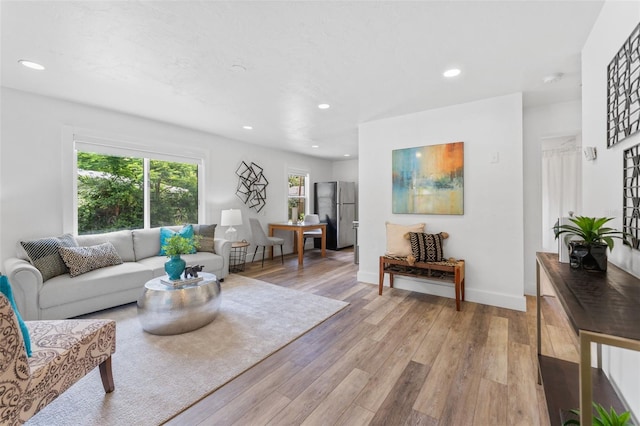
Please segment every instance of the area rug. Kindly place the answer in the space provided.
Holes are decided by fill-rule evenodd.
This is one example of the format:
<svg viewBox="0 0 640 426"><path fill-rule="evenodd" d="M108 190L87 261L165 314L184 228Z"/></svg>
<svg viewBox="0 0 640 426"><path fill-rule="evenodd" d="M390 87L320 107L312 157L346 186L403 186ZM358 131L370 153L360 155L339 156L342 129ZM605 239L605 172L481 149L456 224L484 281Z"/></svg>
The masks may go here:
<svg viewBox="0 0 640 426"><path fill-rule="evenodd" d="M160 424L193 404L348 305L344 302L281 287L237 275L230 275L222 285L222 299L220 311L214 322L198 330L176 336L156 336L143 331L138 319L135 304L128 305L86 316L94 318L112 318L116 320L116 352L111 360L116 391L105 395L97 367L30 420L28 425L151 425Z"/></svg>

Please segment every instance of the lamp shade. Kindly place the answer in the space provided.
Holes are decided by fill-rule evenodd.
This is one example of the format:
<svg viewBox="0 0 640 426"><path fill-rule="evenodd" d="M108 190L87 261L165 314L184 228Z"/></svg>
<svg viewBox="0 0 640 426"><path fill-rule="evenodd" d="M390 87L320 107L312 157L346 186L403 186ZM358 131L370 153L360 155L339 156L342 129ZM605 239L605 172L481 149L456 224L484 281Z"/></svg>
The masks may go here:
<svg viewBox="0 0 640 426"><path fill-rule="evenodd" d="M227 210L222 210L221 215L221 226L230 226L232 227L238 225L242 225L242 221L241 210L233 209Z"/></svg>

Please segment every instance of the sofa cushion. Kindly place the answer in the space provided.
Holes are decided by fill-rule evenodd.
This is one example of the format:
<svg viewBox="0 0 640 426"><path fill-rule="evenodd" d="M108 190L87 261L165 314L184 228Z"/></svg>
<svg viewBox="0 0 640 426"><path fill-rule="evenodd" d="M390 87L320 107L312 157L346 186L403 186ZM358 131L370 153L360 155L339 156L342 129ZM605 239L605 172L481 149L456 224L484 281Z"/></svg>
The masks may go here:
<svg viewBox="0 0 640 426"><path fill-rule="evenodd" d="M19 312L16 306L11 287L7 277L3 275L4 276L0 276L0 293L4 294L10 305L15 315L19 325L23 339L26 352L28 357L31 357L32 354L30 337L28 329Z"/></svg>
<svg viewBox="0 0 640 426"><path fill-rule="evenodd" d="M66 274L68 270L58 251L58 247L69 247L78 246L75 238L70 234L65 234L59 237L53 237L43 238L25 242L21 241L21 245L27 254L31 263L40 271L44 282L54 277L62 274Z"/></svg>
<svg viewBox="0 0 640 426"><path fill-rule="evenodd" d="M219 255L206 252L196 252L198 253L182 255L180 256L185 261L187 265L203 265L203 272L216 272L222 270L224 263L223 257ZM164 264L169 258L162 256L156 256L139 260L138 263L152 270L154 277L165 275Z"/></svg>
<svg viewBox="0 0 640 426"><path fill-rule="evenodd" d="M195 235L200 237L199 246L196 251L215 253L214 244L215 235L215 231L217 224L194 224L193 226Z"/></svg>
<svg viewBox="0 0 640 426"><path fill-rule="evenodd" d="M133 247L133 242L132 231L128 230L123 230L121 231L117 231L99 234L93 234L77 236L76 239L79 246L93 246L107 242L111 242L115 248L118 254L124 262L135 262L135 255Z"/></svg>
<svg viewBox="0 0 640 426"><path fill-rule="evenodd" d="M438 262L442 261L444 257L443 252L443 236L441 233L435 234L417 233L411 232L409 234L412 253L418 262Z"/></svg>
<svg viewBox="0 0 640 426"><path fill-rule="evenodd" d="M115 248L110 241L105 243L88 247L60 247L59 251L62 258L69 270L70 277L74 277L93 270L123 263Z"/></svg>
<svg viewBox="0 0 640 426"><path fill-rule="evenodd" d="M194 230L193 226L189 224L184 226L183 228L178 231L174 231L173 229L165 227L160 227L160 250L158 254L162 256L166 255L164 247L167 243L168 239L176 234L193 241L194 235ZM196 253L195 245L192 249L191 253Z"/></svg>
<svg viewBox="0 0 640 426"><path fill-rule="evenodd" d="M137 229L132 231L135 256L137 261L150 257L158 256L160 249L160 228L152 228L150 229Z"/></svg>
<svg viewBox="0 0 640 426"><path fill-rule="evenodd" d="M62 275L51 279L42 289L39 296L40 309L45 309L88 299L139 288L141 293L146 282L154 277L150 268L135 262L125 262L119 265L110 266L90 271L71 280L68 275Z"/></svg>
<svg viewBox="0 0 640 426"><path fill-rule="evenodd" d="M425 224L424 223L420 223L412 225L408 225L394 224L386 221L386 237L387 245L385 254L391 256L396 256L405 257L412 254L410 241L404 236L409 232L423 232Z"/></svg>

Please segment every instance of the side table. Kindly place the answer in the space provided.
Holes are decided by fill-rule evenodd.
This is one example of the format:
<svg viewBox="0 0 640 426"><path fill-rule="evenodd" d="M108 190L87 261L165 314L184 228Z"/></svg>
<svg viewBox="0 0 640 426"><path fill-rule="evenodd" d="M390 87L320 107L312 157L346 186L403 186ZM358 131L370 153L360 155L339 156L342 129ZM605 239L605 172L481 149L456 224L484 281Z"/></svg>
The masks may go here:
<svg viewBox="0 0 640 426"><path fill-rule="evenodd" d="M245 268L247 251L247 248L250 244L245 240L233 242L230 254L230 259L229 272L243 272Z"/></svg>

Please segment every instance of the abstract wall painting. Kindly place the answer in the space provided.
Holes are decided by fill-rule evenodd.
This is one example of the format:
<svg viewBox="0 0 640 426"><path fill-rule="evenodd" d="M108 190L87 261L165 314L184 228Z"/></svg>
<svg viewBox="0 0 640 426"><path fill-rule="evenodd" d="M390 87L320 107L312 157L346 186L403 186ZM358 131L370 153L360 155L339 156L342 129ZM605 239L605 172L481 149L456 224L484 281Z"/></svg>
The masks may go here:
<svg viewBox="0 0 640 426"><path fill-rule="evenodd" d="M640 130L640 22L609 64L607 70L607 147L610 148L622 140Z"/></svg>
<svg viewBox="0 0 640 426"><path fill-rule="evenodd" d="M392 155L392 213L397 214L429 214L460 215L464 214L463 204L464 150L464 141L444 144L393 150Z"/></svg>

